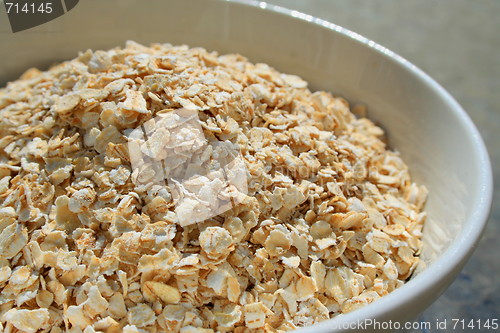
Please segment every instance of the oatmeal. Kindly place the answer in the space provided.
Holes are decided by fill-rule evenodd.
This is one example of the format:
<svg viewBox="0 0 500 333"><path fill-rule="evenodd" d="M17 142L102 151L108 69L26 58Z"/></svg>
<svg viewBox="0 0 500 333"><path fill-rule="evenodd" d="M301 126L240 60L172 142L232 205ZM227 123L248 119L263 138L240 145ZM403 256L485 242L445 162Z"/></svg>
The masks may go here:
<svg viewBox="0 0 500 333"><path fill-rule="evenodd" d="M311 92L302 78L278 72L265 64L253 64L239 54L220 55L197 48L156 43L148 47L129 41L125 48L81 53L76 59L62 63L44 72L32 68L0 92L0 322L5 331L40 332L282 332L313 324L362 307L400 287L412 274L419 262L426 188L412 182L405 162L383 142L383 131L365 117L355 117L346 101L323 91ZM148 126L166 117L194 124L190 127L174 125ZM147 137L142 141L130 141L136 128ZM182 170L203 176L175 178ZM237 160L237 172L223 167ZM191 112L183 121L180 109ZM234 156L222 147L230 144Z"/></svg>

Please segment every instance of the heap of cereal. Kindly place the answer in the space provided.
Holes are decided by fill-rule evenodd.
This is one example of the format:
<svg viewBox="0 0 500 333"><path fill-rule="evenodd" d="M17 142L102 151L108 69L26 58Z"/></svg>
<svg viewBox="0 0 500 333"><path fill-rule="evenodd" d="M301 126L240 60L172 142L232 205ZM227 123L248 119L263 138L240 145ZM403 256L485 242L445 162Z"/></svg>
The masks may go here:
<svg viewBox="0 0 500 333"><path fill-rule="evenodd" d="M4 330L30 332L91 332L104 331L143 332L282 332L313 324L368 304L398 288L409 278L419 262L426 190L410 180L407 166L396 153L386 149L382 130L365 118L353 116L346 101L325 92L311 92L300 77L282 74L264 64L252 64L240 55L218 55L199 48L153 44L150 48L129 41L124 48L83 53L44 72L32 69L0 91L0 320ZM170 182L163 185L150 181L156 174L132 167L129 137L133 129L142 128L157 116L173 116L180 109L192 110L201 134L209 144L224 142L236 144L247 179L245 193L237 200L225 193L234 205L211 216L201 214L203 207L196 205L224 194L213 190L218 178L202 177L197 184L206 201L191 200L182 210ZM152 146L168 145L170 133L150 136ZM203 149L204 162L217 158L217 149ZM191 155L183 154L180 141L170 147L187 161ZM178 137L189 138L194 134L184 130Z"/></svg>

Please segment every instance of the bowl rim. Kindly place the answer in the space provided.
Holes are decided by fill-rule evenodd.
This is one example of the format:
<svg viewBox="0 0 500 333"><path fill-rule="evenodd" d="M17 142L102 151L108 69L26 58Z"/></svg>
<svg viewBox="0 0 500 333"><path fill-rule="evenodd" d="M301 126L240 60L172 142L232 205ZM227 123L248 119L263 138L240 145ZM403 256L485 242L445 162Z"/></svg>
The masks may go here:
<svg viewBox="0 0 500 333"><path fill-rule="evenodd" d="M458 268L461 270L466 261L475 249L487 224L492 203L493 191L493 180L491 164L487 150L479 132L468 114L448 91L421 69L403 57L370 39L350 30L338 25L302 12L255 0L218 0L269 11L313 24L322 27L349 38L355 42L374 50L382 56L395 62L409 71L434 91L449 107L451 113L459 120L475 151L475 155L479 168L477 187L479 194L473 201L475 209L466 219L464 226L450 244L443 254L421 272L402 286L371 304L365 306L350 313L340 315L311 326L298 329L297 332L304 332L308 331L323 332L332 329L332 322L337 320L336 328L341 329L349 328L348 324L365 319L380 317L406 304L411 300L445 279L449 274L453 274Z"/></svg>

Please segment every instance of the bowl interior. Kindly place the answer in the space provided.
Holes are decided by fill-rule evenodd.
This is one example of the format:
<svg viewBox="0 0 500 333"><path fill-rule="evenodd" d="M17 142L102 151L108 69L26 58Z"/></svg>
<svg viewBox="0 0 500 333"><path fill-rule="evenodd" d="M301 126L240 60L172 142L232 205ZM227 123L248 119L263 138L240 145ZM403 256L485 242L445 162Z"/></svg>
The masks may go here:
<svg viewBox="0 0 500 333"><path fill-rule="evenodd" d="M338 27L297 12L281 13L265 9L268 5L259 2L249 6L237 2L196 0L172 1L150 0L140 4L131 0L115 0L109 1L85 0L65 15L47 24L16 34L10 33L6 17L0 18L0 53L2 61L0 65L0 85L16 78L28 67L45 68L52 63L75 57L79 51L120 46L130 39L141 43L162 42L200 46L223 53L236 52L244 55L254 62L265 62L283 72L297 74L310 83L310 89L330 91L354 103L360 102L367 105L369 117L386 129L391 147L399 151L409 166L414 180L427 186L430 195L426 208L429 215L424 232L424 250L422 256L429 266L422 272L433 270L426 278L436 283L452 270L462 264L479 236L484 225L488 204L488 162L480 137L458 105L444 90L413 66L389 51L355 34ZM422 283L417 275L408 285ZM445 252L450 252L447 262L442 258ZM439 291L447 287L444 282Z"/></svg>

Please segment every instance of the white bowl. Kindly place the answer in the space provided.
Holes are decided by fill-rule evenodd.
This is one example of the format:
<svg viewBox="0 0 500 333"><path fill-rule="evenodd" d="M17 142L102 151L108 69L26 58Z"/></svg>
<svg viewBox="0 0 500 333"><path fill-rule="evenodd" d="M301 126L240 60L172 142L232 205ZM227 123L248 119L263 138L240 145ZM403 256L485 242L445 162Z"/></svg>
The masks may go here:
<svg viewBox="0 0 500 333"><path fill-rule="evenodd" d="M255 1L159 0L140 1L126 0L85 0L65 15L47 24L16 34L10 33L5 17L0 18L0 83L15 79L26 69L33 66L44 68L51 63L75 57L77 52L88 48L105 49L120 45L129 39L143 43L162 42L200 46L223 53L234 52L241 53L254 62L265 62L281 71L300 75L310 83L310 88L331 91L353 102L362 102L369 106L369 117L386 128L390 145L401 153L416 181L426 185L430 192L426 209L429 215L424 230L424 249L422 255L428 266L403 286L385 297L361 309L301 330L301 332L339 332L356 331L356 322L362 323L369 319L381 322L405 322L413 319L436 299L453 281L474 249L486 224L492 197L492 178L490 164L486 149L476 128L459 104L438 84L427 75L406 60L377 44L341 27L301 13Z"/></svg>

